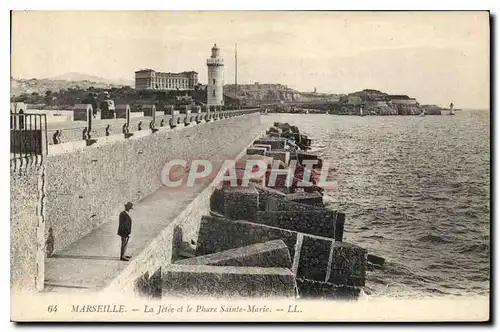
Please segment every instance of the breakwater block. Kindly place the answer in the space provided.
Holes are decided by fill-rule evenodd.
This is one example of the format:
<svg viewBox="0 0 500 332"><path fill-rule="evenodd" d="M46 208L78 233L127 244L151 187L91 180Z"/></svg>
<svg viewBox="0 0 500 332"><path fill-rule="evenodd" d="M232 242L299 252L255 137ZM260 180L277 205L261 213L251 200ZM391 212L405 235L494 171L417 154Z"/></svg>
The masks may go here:
<svg viewBox="0 0 500 332"><path fill-rule="evenodd" d="M266 182L266 179L265 174L261 176L256 178L251 178L249 181L249 183L259 185L265 186ZM260 199L259 202L259 207L261 203L260 204ZM238 173L238 170L237 171Z"/></svg>
<svg viewBox="0 0 500 332"><path fill-rule="evenodd" d="M344 242L334 242L332 248L332 255L330 276L329 277L328 282L339 285L354 286L364 286L365 284L367 260L367 250L356 245Z"/></svg>
<svg viewBox="0 0 500 332"><path fill-rule="evenodd" d="M285 165L289 165L290 157L290 153L287 151L277 151L272 150L268 151L265 151L264 155L270 157L277 160L281 160Z"/></svg>
<svg viewBox="0 0 500 332"><path fill-rule="evenodd" d="M300 163L301 163L305 160L319 160L320 158L319 156L311 153L299 152L297 152L297 158Z"/></svg>
<svg viewBox="0 0 500 332"><path fill-rule="evenodd" d="M282 133L282 129L281 129L277 127L273 126L274 127L270 127L268 131L269 133L273 133L280 134Z"/></svg>
<svg viewBox="0 0 500 332"><path fill-rule="evenodd" d="M105 109L101 109L101 119L114 119L116 118L115 114L115 110Z"/></svg>
<svg viewBox="0 0 500 332"><path fill-rule="evenodd" d="M281 239L287 246L290 252L290 257L294 256L297 233L286 230L240 220L236 221L221 217L215 216L202 216L196 250L196 256L206 255L259 243Z"/></svg>
<svg viewBox="0 0 500 332"><path fill-rule="evenodd" d="M251 148L247 148L246 153L248 155L260 155L264 156L266 152L266 150L265 148L261 148L249 147Z"/></svg>
<svg viewBox="0 0 500 332"><path fill-rule="evenodd" d="M322 210L325 208L316 206L308 205L287 200L283 199L278 199L271 197L266 200L265 211L301 211Z"/></svg>
<svg viewBox="0 0 500 332"><path fill-rule="evenodd" d="M136 295L143 297L147 297L151 299L156 298L161 298L161 287L162 283L161 274L161 268L159 268L150 276L148 271L135 280L134 285L134 291Z"/></svg>
<svg viewBox="0 0 500 332"><path fill-rule="evenodd" d="M334 300L354 300L358 299L360 294L361 288L355 287L336 285L331 283L325 282L320 282L312 280L302 279L297 278L296 282L297 282L298 293L300 298L323 299Z"/></svg>
<svg viewBox="0 0 500 332"><path fill-rule="evenodd" d="M169 124L171 128L173 128L177 127L178 123L180 118L178 114L172 114L170 121L169 119Z"/></svg>
<svg viewBox="0 0 500 332"><path fill-rule="evenodd" d="M270 145L273 150L285 149L286 145L286 139L260 139L253 142L255 144L259 144Z"/></svg>
<svg viewBox="0 0 500 332"><path fill-rule="evenodd" d="M298 278L303 278L312 280L325 282L326 280L331 248L333 243L332 239L314 237L303 234L302 243L299 253L298 265L296 273Z"/></svg>
<svg viewBox="0 0 500 332"><path fill-rule="evenodd" d="M293 202L320 207L324 207L324 205L323 198L321 194L317 192L310 192L312 193L304 192L295 192L297 193L288 194L286 195L286 199Z"/></svg>
<svg viewBox="0 0 500 332"><path fill-rule="evenodd" d="M279 297L292 298L296 297L296 284L294 276L289 269L279 268L246 267L224 266L192 265L182 265L175 264L162 267L162 297L179 297L186 298L195 296L204 297L214 297L218 298L227 297Z"/></svg>
<svg viewBox="0 0 500 332"><path fill-rule="evenodd" d="M268 151L271 150L271 145L259 144L253 144L253 146L251 147L258 148L265 148L267 152Z"/></svg>
<svg viewBox="0 0 500 332"><path fill-rule="evenodd" d="M287 141L287 147L286 151L289 151L291 155L290 158L293 159L297 159L297 152L299 151L299 147L296 145L294 141L288 140Z"/></svg>
<svg viewBox="0 0 500 332"><path fill-rule="evenodd" d="M283 199L285 199L286 195L282 192L278 190L271 188L263 186L257 186L256 184L255 188L259 194L259 197L261 202L266 200L270 198Z"/></svg>
<svg viewBox="0 0 500 332"><path fill-rule="evenodd" d="M223 213L227 218L236 219L241 219L251 221L255 221L257 218L257 214L259 206L259 196L257 190L251 186L246 187L225 187L223 196L224 204L224 209Z"/></svg>
<svg viewBox="0 0 500 332"><path fill-rule="evenodd" d="M285 243L281 240L267 241L269 242L260 243L207 255L186 259L175 262L175 264L198 265L232 266L265 267L274 267L291 268L292 266L289 250Z"/></svg>
<svg viewBox="0 0 500 332"><path fill-rule="evenodd" d="M174 106L172 105L165 105L162 110L163 110L164 115L172 115L174 110Z"/></svg>
<svg viewBox="0 0 500 332"><path fill-rule="evenodd" d="M257 223L279 228L286 229L292 231L315 235L330 238L334 238L335 232L335 215L334 211L325 209L321 210L301 211L259 211L258 214Z"/></svg>
<svg viewBox="0 0 500 332"><path fill-rule="evenodd" d="M301 137L299 133L287 132L285 133L283 133L282 136L283 137L289 140L289 141L293 141L295 145L298 145L300 142Z"/></svg>

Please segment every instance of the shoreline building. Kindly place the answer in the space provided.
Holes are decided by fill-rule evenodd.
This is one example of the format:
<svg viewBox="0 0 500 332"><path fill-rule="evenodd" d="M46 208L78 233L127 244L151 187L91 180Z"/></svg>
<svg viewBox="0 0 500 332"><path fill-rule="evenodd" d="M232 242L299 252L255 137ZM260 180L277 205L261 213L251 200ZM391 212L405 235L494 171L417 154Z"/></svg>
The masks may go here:
<svg viewBox="0 0 500 332"><path fill-rule="evenodd" d="M224 105L223 87L224 85L224 62L222 57L220 57L220 50L215 43L211 51L211 57L207 59L208 78L207 93L207 107L215 106L215 107Z"/></svg>
<svg viewBox="0 0 500 332"><path fill-rule="evenodd" d="M418 103L416 99L414 98L410 98L409 96L405 95L389 95L388 97L387 95L388 102L389 104L393 104L398 105L398 104L403 105L415 105Z"/></svg>
<svg viewBox="0 0 500 332"><path fill-rule="evenodd" d="M194 90L196 85L198 84L198 73L194 71L186 71L179 73L170 73L157 72L151 69L144 69L135 72L135 89L154 90Z"/></svg>

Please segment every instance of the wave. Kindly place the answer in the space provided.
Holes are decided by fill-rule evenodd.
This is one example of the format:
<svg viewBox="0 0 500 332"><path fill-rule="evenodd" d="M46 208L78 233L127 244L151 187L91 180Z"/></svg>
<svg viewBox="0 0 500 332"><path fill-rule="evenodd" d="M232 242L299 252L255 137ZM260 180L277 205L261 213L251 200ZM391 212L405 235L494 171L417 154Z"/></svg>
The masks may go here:
<svg viewBox="0 0 500 332"><path fill-rule="evenodd" d="M488 252L490 251L490 247L489 244L485 243L481 244L474 244L467 246L463 247L462 249L457 252L462 253L474 253L472 252L481 253Z"/></svg>
<svg viewBox="0 0 500 332"><path fill-rule="evenodd" d="M367 235L369 236L364 236L364 238L369 239L385 239L385 237L380 235Z"/></svg>
<svg viewBox="0 0 500 332"><path fill-rule="evenodd" d="M443 243L443 244L447 243L451 243L452 241L446 239L438 235L428 234L417 239L417 240L422 242L437 243Z"/></svg>

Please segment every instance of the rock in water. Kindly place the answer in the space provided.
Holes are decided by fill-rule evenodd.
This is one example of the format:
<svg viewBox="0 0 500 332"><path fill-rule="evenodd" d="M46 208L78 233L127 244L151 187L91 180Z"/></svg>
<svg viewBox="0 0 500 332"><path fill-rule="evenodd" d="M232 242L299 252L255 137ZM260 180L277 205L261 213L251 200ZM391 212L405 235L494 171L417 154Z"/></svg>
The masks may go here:
<svg viewBox="0 0 500 332"><path fill-rule="evenodd" d="M374 255L372 254L368 254L367 257L367 261L372 264L381 266L384 265L385 261L385 259L379 256Z"/></svg>

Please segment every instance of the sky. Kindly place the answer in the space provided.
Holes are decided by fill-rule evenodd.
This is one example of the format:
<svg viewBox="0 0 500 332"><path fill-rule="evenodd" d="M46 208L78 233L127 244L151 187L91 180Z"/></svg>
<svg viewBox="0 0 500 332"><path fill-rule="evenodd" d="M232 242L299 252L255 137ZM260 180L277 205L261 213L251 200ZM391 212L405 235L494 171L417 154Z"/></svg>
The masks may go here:
<svg viewBox="0 0 500 332"><path fill-rule="evenodd" d="M406 94L416 98L420 103L447 106L451 101L459 108L489 108L490 88L489 17L487 12L290 12L241 12L107 11L85 12L15 11L12 20L11 76L15 78L47 78L70 72L76 72L111 79L133 79L135 70L147 68L167 72L194 70L198 72L200 82L205 83L207 79L206 59L214 42L220 47L225 63L225 84L234 84L234 43L238 43L238 84L280 83L303 92L312 91L331 93L348 93L365 89L376 89L392 94Z"/></svg>

